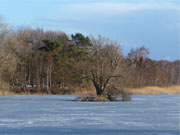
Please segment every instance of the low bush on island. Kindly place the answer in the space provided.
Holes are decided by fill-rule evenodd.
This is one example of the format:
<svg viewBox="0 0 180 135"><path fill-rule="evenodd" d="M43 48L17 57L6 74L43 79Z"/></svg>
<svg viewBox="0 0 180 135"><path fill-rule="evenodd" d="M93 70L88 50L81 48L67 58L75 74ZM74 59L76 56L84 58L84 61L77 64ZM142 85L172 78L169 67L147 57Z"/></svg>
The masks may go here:
<svg viewBox="0 0 180 135"><path fill-rule="evenodd" d="M118 89L114 87L111 87L111 88L106 91L107 92L102 93L102 95L90 94L84 94L79 97L78 100L85 102L101 102L116 101L131 101L131 94L126 90L122 89Z"/></svg>

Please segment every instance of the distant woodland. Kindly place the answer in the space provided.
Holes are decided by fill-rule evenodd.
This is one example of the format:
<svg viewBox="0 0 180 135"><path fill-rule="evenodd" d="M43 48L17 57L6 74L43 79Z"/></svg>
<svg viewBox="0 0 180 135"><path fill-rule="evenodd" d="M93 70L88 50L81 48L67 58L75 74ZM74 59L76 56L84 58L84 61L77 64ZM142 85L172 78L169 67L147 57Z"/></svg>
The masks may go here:
<svg viewBox="0 0 180 135"><path fill-rule="evenodd" d="M61 94L70 94L82 89L87 89L91 88L95 90L97 95L101 95L110 91L126 88L137 88L147 86L165 86L180 85L180 60L175 61L159 60L161 61L154 60L149 58L149 51L146 47L132 48L126 57L122 52L121 45L101 36L95 37L89 37L79 33L68 35L66 33L54 31L46 31L42 29L34 29L24 28L16 30L12 30L7 27L7 25L0 21L0 91L12 91L16 93L21 93L25 92L34 93Z"/></svg>

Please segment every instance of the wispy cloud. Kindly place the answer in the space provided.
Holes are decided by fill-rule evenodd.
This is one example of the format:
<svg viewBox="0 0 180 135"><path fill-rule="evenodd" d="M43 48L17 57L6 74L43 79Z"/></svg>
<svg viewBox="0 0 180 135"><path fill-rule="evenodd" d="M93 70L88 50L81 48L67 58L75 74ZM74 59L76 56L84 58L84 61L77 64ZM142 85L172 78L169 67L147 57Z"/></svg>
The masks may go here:
<svg viewBox="0 0 180 135"><path fill-rule="evenodd" d="M128 13L141 11L152 10L165 10L180 11L180 6L176 4L168 2L169 3L163 2L165 3L155 3L157 2L149 3L129 3L111 2L92 2L90 3L82 3L66 5L64 8L64 10L67 10L72 11L79 14L97 14L112 15L116 14L115 15L124 13Z"/></svg>

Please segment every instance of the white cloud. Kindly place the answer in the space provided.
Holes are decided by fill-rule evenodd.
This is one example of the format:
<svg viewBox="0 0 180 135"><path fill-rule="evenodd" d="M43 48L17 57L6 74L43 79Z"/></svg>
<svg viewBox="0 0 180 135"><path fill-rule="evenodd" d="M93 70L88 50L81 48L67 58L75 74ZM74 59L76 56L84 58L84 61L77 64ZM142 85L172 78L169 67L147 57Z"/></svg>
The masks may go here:
<svg viewBox="0 0 180 135"><path fill-rule="evenodd" d="M140 11L153 10L165 10L180 11L180 6L172 3L154 3L156 2L150 3L125 3L113 2L115 3L107 2L103 2L99 3L96 2L92 3L82 3L66 5L63 10L75 13L82 14L87 14L87 15L91 14L112 15L120 14L124 13L128 13Z"/></svg>

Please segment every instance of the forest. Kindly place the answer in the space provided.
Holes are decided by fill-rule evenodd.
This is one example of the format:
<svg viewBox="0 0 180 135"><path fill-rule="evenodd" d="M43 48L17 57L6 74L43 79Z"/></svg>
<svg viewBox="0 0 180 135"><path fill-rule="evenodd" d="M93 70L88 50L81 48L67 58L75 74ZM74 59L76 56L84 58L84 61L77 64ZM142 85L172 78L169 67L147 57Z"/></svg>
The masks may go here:
<svg viewBox="0 0 180 135"><path fill-rule="evenodd" d="M0 91L10 91L16 93L35 93L58 94L72 94L78 92L85 91L93 89L99 97L101 94L117 93L127 88L140 88L146 86L172 86L180 84L180 60L175 61L161 60L154 60L149 57L150 52L146 47L132 48L127 56L123 54L121 45L101 36L96 37L88 36L78 33L70 35L59 31L46 31L42 29L22 28L16 30L12 30L4 23L0 20Z"/></svg>

